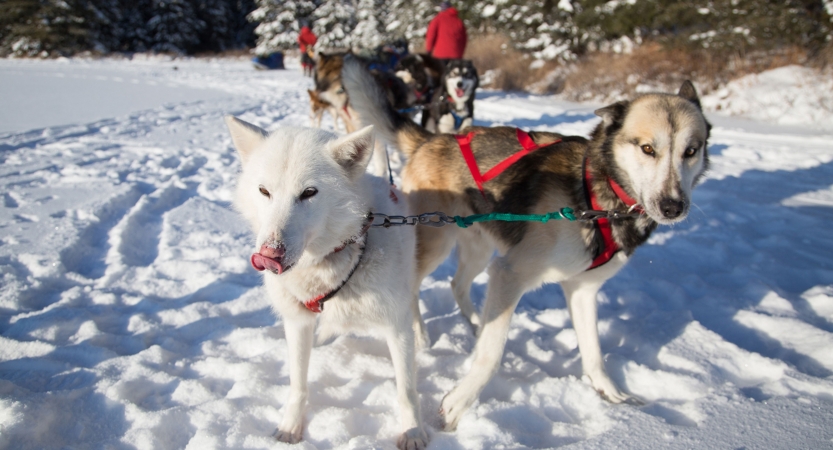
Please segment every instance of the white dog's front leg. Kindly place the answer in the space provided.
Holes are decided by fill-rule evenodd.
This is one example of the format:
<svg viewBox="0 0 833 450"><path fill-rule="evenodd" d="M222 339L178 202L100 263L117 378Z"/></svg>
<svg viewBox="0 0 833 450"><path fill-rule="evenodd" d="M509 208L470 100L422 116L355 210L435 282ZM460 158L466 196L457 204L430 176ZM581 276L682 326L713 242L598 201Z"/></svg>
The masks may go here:
<svg viewBox="0 0 833 450"><path fill-rule="evenodd" d="M600 267L598 273L586 272L560 284L566 296L568 307L577 337L578 345L582 360L583 373L588 376L593 386L600 394L604 398L613 403L632 402L638 402L629 395L621 391L610 378L605 369L601 351L598 332L597 295L599 290L606 280L614 274L625 263L613 260L607 264L613 267ZM612 274L605 273L612 269Z"/></svg>
<svg viewBox="0 0 833 450"><path fill-rule="evenodd" d="M387 341L394 368L397 387L397 391L400 408L400 420L401 426L404 431L397 441L397 447L402 450L422 450L427 446L428 440L421 423L419 401L416 386L416 373L414 339L413 330L407 325L388 330Z"/></svg>
<svg viewBox="0 0 833 450"><path fill-rule="evenodd" d="M303 433L304 411L308 396L308 386L307 382L310 357L314 336L314 329L315 321L314 317L302 317L284 318L284 326L289 353L290 385L290 392L289 397L283 408L283 418L279 426L274 433L274 437L281 442L296 443L300 441Z"/></svg>

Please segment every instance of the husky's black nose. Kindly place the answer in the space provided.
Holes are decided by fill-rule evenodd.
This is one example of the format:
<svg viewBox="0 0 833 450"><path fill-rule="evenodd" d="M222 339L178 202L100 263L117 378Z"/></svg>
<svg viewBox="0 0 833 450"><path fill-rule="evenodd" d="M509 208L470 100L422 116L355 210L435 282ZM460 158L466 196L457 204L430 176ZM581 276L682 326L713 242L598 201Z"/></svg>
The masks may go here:
<svg viewBox="0 0 833 450"><path fill-rule="evenodd" d="M463 86L463 85L462 81L458 81L457 83L457 87L460 88L464 87Z"/></svg>
<svg viewBox="0 0 833 450"><path fill-rule="evenodd" d="M660 201L659 206L664 216L668 219L674 219L679 217L683 212L685 208L685 203L682 201L669 198L665 198Z"/></svg>

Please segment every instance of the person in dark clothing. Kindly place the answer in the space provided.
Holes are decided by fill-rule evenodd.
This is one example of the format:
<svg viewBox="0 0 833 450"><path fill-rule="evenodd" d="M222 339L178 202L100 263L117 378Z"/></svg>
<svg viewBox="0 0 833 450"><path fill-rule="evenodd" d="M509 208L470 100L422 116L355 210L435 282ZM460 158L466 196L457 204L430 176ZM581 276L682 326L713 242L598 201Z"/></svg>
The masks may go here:
<svg viewBox="0 0 833 450"><path fill-rule="evenodd" d="M426 52L432 56L439 59L461 59L465 51L467 40L467 35L465 26L462 21L458 16L458 11L447 1L443 1L440 6L441 11L429 24L426 36Z"/></svg>
<svg viewBox="0 0 833 450"><path fill-rule="evenodd" d="M301 30L298 38L301 54L301 62L304 73L303 75L312 76L315 64L312 57L313 53L313 47L317 41L317 37L306 24Z"/></svg>

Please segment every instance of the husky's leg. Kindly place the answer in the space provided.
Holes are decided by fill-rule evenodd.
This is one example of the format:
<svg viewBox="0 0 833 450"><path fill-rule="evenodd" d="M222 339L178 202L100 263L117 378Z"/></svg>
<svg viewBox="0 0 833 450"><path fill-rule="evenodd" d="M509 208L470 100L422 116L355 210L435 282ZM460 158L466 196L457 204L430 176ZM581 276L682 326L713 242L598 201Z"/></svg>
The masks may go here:
<svg viewBox="0 0 833 450"><path fill-rule="evenodd" d="M417 227L417 249L416 280L412 300L412 309L414 316L414 330L416 334L416 345L418 349L428 348L430 344L430 339L419 309L419 290L422 280L437 268L450 254L457 236L457 231L450 227L439 228ZM412 202L412 210L419 206L416 202Z"/></svg>
<svg viewBox="0 0 833 450"><path fill-rule="evenodd" d="M471 367L466 375L459 381L454 389L446 395L442 401L440 413L444 416L446 431L453 431L464 413L474 402L498 368L502 357L512 315L528 283L528 276L538 274L520 273L514 271L507 255L493 259L489 269L490 278L482 317L483 325L472 356Z"/></svg>
<svg viewBox="0 0 833 450"><path fill-rule="evenodd" d="M400 408L400 422L403 433L397 440L397 448L404 450L421 450L427 446L428 438L422 427L420 413L419 400L416 388L417 382L413 331L405 327L396 327L388 330L387 341L393 364L397 388L397 395Z"/></svg>
<svg viewBox="0 0 833 450"><path fill-rule="evenodd" d="M613 403L630 402L640 402L620 390L607 374L601 352L597 323L597 293L607 279L611 278L624 264L625 258L620 254L605 265L583 273L561 282L577 337L578 345L582 360L582 366L584 374L589 377L593 386L600 394L604 398Z"/></svg>
<svg viewBox="0 0 833 450"><path fill-rule="evenodd" d="M469 323L475 336L477 335L481 324L480 317L471 301L470 294L471 286L474 278L484 270L488 264L494 250L481 235L479 228L473 227L472 229L460 232L457 244L457 270L451 283L453 294L462 314Z"/></svg>
<svg viewBox="0 0 833 450"><path fill-rule="evenodd" d="M290 443L298 443L302 438L304 422L304 412L308 395L308 387L307 383L310 355L313 342L315 321L314 317L304 317L307 315L300 315L289 320L284 318L285 333L289 351L290 365L290 392L289 397L283 409L283 419L273 435L279 441Z"/></svg>

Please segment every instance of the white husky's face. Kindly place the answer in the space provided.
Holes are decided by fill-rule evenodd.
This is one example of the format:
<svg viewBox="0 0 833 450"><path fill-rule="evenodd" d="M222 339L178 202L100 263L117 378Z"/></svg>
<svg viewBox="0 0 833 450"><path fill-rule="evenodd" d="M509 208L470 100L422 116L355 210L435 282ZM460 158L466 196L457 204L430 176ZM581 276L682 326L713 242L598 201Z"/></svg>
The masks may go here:
<svg viewBox="0 0 833 450"><path fill-rule="evenodd" d="M268 270L278 274L297 266L301 267L314 264L330 253L354 233L356 218L367 213L365 202L368 197L358 179L363 176L373 148L372 128L367 128L342 138L320 129L282 128L265 137L265 132L234 117L226 120L242 162L242 169L238 182L234 204L251 225L257 237L251 263L259 271Z"/></svg>
<svg viewBox="0 0 833 450"><path fill-rule="evenodd" d="M478 83L477 75L473 68L464 66L452 66L449 70L445 77L446 91L452 98L455 102L459 101L464 102L471 98Z"/></svg>
<svg viewBox="0 0 833 450"><path fill-rule="evenodd" d="M707 168L708 160L707 151L708 125L700 110L691 102L678 96L666 95L648 95L632 102L613 143L613 155L616 165L625 176L637 201L651 218L662 224L669 224L681 221L687 216L691 203L691 192Z"/></svg>

